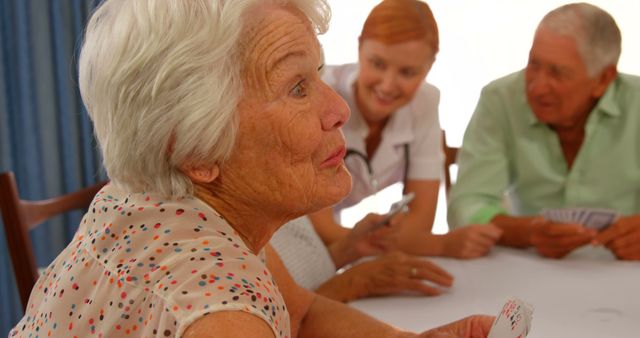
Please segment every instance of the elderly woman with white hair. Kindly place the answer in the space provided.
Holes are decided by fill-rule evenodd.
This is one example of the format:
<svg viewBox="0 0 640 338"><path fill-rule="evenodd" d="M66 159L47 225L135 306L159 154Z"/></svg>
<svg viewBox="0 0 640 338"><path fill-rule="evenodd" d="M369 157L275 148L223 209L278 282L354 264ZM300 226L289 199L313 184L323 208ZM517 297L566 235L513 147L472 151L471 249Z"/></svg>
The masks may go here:
<svg viewBox="0 0 640 338"><path fill-rule="evenodd" d="M410 337L416 335L397 330L344 305L316 295L296 285L267 243L272 235L284 222L335 203L350 191L350 176L344 166L345 145L340 128L350 113L343 100L320 79L321 53L315 34L326 30L329 14L326 2L319 0L263 1L255 0L105 0L88 23L80 60L80 88L98 139L111 182L97 194L71 243L43 273L32 293L25 316L9 336L124 337ZM486 336L492 317L474 316L422 334L423 338L438 334Z"/></svg>

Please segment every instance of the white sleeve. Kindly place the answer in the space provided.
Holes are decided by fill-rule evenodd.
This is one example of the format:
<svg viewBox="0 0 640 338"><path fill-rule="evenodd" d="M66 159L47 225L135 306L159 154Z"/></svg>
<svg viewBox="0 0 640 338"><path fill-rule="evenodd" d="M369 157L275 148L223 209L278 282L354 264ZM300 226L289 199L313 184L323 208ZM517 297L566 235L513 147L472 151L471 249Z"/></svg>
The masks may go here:
<svg viewBox="0 0 640 338"><path fill-rule="evenodd" d="M316 289L336 274L336 268L327 249L315 230L308 217L305 216L291 221L282 226L272 237L270 242L282 260L290 274L298 284L307 289L312 290Z"/></svg>
<svg viewBox="0 0 640 338"><path fill-rule="evenodd" d="M440 95L439 91L435 86L425 83L419 89L411 103L414 131L415 138L410 145L410 165L408 173L408 179L419 180L440 180L442 174L443 162L444 158L441 143L441 130L439 122L438 109Z"/></svg>

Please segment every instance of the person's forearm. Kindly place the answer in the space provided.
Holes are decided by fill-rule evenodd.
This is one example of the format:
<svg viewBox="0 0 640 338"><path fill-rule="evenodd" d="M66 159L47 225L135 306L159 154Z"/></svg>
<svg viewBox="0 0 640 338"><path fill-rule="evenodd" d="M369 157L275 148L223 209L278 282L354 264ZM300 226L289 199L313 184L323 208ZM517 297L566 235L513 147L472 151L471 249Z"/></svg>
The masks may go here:
<svg viewBox="0 0 640 338"><path fill-rule="evenodd" d="M352 243L347 240L347 236L336 241L327 247L332 260L337 269L339 269L348 264L357 260L362 257L357 251L354 247Z"/></svg>
<svg viewBox="0 0 640 338"><path fill-rule="evenodd" d="M329 337L341 338L376 337L403 338L416 337L416 335L408 332L401 331L389 325L379 321L357 310L346 305L322 296L317 296L308 311L301 324L298 337L302 338Z"/></svg>
<svg viewBox="0 0 640 338"><path fill-rule="evenodd" d="M433 213L410 210L402 220L401 226L401 230L398 235L398 243L397 248L406 253L422 256L441 256L443 252L444 248L442 239L443 235L435 235L431 233L432 224L434 218Z"/></svg>
<svg viewBox="0 0 640 338"><path fill-rule="evenodd" d="M366 281L358 277L357 274L350 270L344 272L336 275L325 282L317 289L314 291L318 294L337 301L345 303L357 299L367 296L368 293L366 285Z"/></svg>
<svg viewBox="0 0 640 338"><path fill-rule="evenodd" d="M444 235L435 235L426 230L416 231L403 231L399 234L399 240L398 247L402 249L403 252L415 255L424 256L442 256L444 251Z"/></svg>

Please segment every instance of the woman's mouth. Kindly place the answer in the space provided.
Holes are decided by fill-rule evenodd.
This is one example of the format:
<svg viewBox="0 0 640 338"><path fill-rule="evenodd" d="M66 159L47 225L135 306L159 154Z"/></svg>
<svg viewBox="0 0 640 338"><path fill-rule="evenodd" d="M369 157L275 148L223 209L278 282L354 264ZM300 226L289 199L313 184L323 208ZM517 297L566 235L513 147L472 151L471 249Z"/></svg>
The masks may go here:
<svg viewBox="0 0 640 338"><path fill-rule="evenodd" d="M335 167L343 163L343 160L346 153L346 149L344 145L340 145L336 150L332 152L330 156L328 157L321 163L320 168L322 169L331 167Z"/></svg>

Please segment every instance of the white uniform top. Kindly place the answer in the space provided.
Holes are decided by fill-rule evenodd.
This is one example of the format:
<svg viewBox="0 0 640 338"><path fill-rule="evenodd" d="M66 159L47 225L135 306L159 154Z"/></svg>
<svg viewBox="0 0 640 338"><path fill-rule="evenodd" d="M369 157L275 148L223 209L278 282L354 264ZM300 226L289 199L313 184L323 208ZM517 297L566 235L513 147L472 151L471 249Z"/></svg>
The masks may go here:
<svg viewBox="0 0 640 338"><path fill-rule="evenodd" d="M327 249L307 217L304 216L291 221L282 226L271 238L270 243L279 255L294 280L301 286L310 290L315 290L326 281L333 277L336 273L336 268Z"/></svg>
<svg viewBox="0 0 640 338"><path fill-rule="evenodd" d="M393 114L382 132L382 140L370 163L377 186L372 185L372 178L368 171L365 160L361 156L351 155L344 160L353 178L353 187L351 193L335 207L335 211L352 206L379 190L398 182L403 182L405 166L405 144L408 144L409 156L409 164L407 180L439 180L442 172L443 155L441 147L440 127L438 114L439 90L434 86L425 82L419 88L412 100ZM322 79L343 97L351 109L351 117L343 127L348 149L353 149L366 156L365 139L370 131L357 107L353 90L359 71L357 63L338 66L327 66Z"/></svg>

